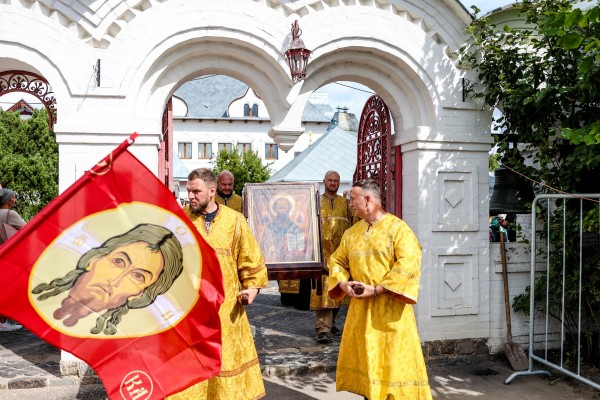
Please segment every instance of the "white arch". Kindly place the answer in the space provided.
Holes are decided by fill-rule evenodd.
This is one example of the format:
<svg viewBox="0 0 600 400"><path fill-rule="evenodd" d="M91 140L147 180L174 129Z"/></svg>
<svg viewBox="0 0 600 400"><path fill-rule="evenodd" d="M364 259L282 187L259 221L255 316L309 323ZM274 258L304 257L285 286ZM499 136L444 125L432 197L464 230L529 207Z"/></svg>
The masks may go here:
<svg viewBox="0 0 600 400"><path fill-rule="evenodd" d="M157 117L162 116L162 111L166 102L175 90L185 82L195 77L213 73L228 75L244 82L254 89L264 102L272 121L276 123L284 118L289 105L286 99L287 93L284 89L291 87L291 80L279 64L264 56L258 48L250 48L246 43L236 40L211 37L190 40L180 44L175 51L168 51L148 58L154 60L148 68L138 92L130 94L135 103L134 115L152 124L146 128L156 127ZM226 44L229 51L227 54L223 54L223 49Z"/></svg>
<svg viewBox="0 0 600 400"><path fill-rule="evenodd" d="M70 31L59 24L50 22L41 15L30 12L26 9L11 7L10 18L1 19L0 55L16 59L30 65L48 80L55 91L60 91L63 84L70 97L73 93L84 94L93 72L93 66L96 60L92 50L72 35ZM24 34L24 27L35 27L35 34ZM85 64L89 68L81 68Z"/></svg>

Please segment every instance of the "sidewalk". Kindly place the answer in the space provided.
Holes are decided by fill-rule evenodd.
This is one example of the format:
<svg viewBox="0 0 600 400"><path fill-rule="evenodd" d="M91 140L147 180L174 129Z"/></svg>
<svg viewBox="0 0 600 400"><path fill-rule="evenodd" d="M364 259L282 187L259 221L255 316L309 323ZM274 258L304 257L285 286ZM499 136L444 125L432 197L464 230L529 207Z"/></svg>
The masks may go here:
<svg viewBox="0 0 600 400"><path fill-rule="evenodd" d="M335 387L334 379L340 336L334 337L329 345L320 345L315 341L314 322L314 313L281 306L276 285L261 291L257 302L247 308L264 377L270 381L288 385L299 391L305 391L315 398L329 399L333 397L324 393L316 398L314 387L333 392ZM477 398L509 400L514 399L579 399L584 400L600 398L600 393L584 385L554 376L550 378L539 375L516 378L509 386L502 383L512 372L507 361L501 357L480 357L453 362L434 360L426 360L434 399L454 399ZM21 389L60 387L100 382L95 376L88 376L84 381L74 376L60 376L60 352L24 329L16 332L0 333L0 399L9 398ZM338 327L343 327L347 308L342 308L338 317Z"/></svg>

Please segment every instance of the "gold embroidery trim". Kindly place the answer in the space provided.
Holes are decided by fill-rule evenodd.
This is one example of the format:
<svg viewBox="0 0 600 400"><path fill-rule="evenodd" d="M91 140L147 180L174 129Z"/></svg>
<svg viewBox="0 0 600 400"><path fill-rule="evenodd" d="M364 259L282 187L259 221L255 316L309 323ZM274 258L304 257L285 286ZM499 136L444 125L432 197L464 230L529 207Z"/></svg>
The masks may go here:
<svg viewBox="0 0 600 400"><path fill-rule="evenodd" d="M402 381L391 381L376 379L367 379L371 384L379 386L392 387L422 386L429 386L428 380ZM343 371L347 371L353 374L362 375L362 372L352 368L345 367L339 368L338 366L338 370Z"/></svg>
<svg viewBox="0 0 600 400"><path fill-rule="evenodd" d="M218 255L229 256L231 255L231 250L229 249L219 248L215 248L215 251Z"/></svg>
<svg viewBox="0 0 600 400"><path fill-rule="evenodd" d="M264 269L265 267L265 265L261 265L259 266L254 268L250 270L246 270L242 271L242 275L245 276L252 275Z"/></svg>
<svg viewBox="0 0 600 400"><path fill-rule="evenodd" d="M247 362L240 367L234 370L228 371L222 371L216 376L223 377L232 377L238 375L243 372L247 369L253 366L258 364L259 362L258 358L255 359Z"/></svg>

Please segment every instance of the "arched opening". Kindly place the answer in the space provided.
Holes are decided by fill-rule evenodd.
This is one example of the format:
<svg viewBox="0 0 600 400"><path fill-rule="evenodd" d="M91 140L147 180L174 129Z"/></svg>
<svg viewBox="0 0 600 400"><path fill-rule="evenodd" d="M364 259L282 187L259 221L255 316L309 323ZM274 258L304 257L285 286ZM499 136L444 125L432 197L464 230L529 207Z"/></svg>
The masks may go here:
<svg viewBox="0 0 600 400"><path fill-rule="evenodd" d="M213 168L218 153L223 150L230 151L235 150L241 155L247 152L254 152L260 158L263 165L268 166L272 175L277 173L326 131L334 110L328 105L319 104L318 96L308 101L311 112L307 112L302 121L305 132L289 151L282 150L269 133L273 123L268 107L257 93L265 89L251 86L234 77L224 74L208 74L195 77L184 82L173 92L172 99L173 140L173 187L178 197L185 197L185 181L190 170L202 167ZM323 113L323 107L328 108Z"/></svg>
<svg viewBox="0 0 600 400"><path fill-rule="evenodd" d="M56 99L51 87L46 79L37 74L25 71L13 71L0 72L0 98L8 93L19 92L26 93L38 99L46 110L48 115L48 121L49 129L52 130L57 119L56 104Z"/></svg>

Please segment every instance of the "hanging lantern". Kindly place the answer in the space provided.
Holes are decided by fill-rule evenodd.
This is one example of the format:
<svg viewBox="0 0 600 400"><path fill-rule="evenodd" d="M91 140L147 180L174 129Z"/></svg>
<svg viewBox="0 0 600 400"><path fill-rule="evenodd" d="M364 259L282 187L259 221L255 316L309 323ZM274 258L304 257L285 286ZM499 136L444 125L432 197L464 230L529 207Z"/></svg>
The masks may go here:
<svg viewBox="0 0 600 400"><path fill-rule="evenodd" d="M291 29L292 40L289 48L285 53L290 68L292 81L297 82L306 78L306 69L311 51L305 48L305 46L300 36L303 33L299 27L298 20L295 20Z"/></svg>
<svg viewBox="0 0 600 400"><path fill-rule="evenodd" d="M530 206L535 197L532 186L527 180L508 169L501 167L494 172L495 181L490 201L490 215L495 215L503 213L508 213L525 214L531 212Z"/></svg>

